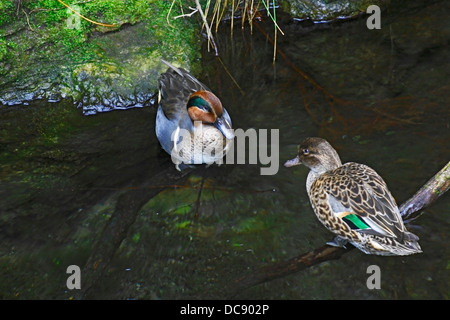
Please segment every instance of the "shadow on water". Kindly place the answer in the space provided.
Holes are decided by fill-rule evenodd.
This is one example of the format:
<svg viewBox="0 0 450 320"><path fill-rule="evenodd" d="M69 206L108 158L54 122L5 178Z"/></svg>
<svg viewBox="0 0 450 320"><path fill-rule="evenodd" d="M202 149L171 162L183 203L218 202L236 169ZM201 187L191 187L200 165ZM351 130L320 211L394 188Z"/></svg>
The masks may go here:
<svg viewBox="0 0 450 320"><path fill-rule="evenodd" d="M80 298L147 299L228 298L225 286L259 268L286 260L321 246L333 236L318 223L310 207L305 188L306 167L284 168L281 164L295 155L298 143L306 136L321 136L332 142L344 160L369 164L384 177L399 204L407 199L449 161L448 70L449 5L439 2L416 9L392 10L382 19L382 30L367 30L364 18L342 23L308 26L279 17L285 36L278 35L276 64L272 65L273 47L268 37L273 38L273 26L268 22L256 22L251 36L248 26L243 30L235 28L232 40L226 23L216 37L221 60L204 50L204 74L199 78L217 93L231 115L234 128L279 130L279 169L276 175L260 176L260 164L227 165L196 170L181 176L174 169L169 156L161 150L154 134L155 107L112 112L86 117L69 102L55 104L37 103L26 106L2 107L0 122L1 155L0 224L0 298L17 299ZM337 261L329 261L300 272L238 292L235 298L270 299L393 299L400 298L449 299L448 271L450 259L448 244L450 206L446 194L411 226L420 237L424 253L415 256L390 258L366 255L354 249ZM82 294L66 287L68 265L82 266ZM381 290L369 290L366 285L368 265L380 266L382 278ZM85 295L83 284L94 284Z"/></svg>

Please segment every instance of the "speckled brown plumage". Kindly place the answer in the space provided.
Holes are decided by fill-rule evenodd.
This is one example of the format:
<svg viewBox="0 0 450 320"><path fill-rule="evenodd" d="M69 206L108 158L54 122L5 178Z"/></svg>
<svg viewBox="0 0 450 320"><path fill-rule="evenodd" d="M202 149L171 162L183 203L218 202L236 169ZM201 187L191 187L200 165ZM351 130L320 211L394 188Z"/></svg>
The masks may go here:
<svg viewBox="0 0 450 320"><path fill-rule="evenodd" d="M383 255L406 255L421 252L417 236L407 231L400 216L396 202L383 179L371 168L365 165L351 162L342 165L341 161L337 153L326 140L319 138L306 138L300 146L298 156L286 162L286 167L303 164L310 168L307 180L307 189L311 204L318 219L329 230L339 237L338 242L348 241L365 253Z"/></svg>

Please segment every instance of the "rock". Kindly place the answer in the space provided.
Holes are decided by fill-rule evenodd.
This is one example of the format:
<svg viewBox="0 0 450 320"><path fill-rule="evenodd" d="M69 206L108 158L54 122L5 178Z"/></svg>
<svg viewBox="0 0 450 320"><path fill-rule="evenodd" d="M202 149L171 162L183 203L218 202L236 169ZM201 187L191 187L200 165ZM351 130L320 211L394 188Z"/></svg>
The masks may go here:
<svg viewBox="0 0 450 320"><path fill-rule="evenodd" d="M30 1L20 2L21 10L17 10L14 6L7 8L10 12L0 13L0 103L4 105L18 105L31 100L42 99L53 102L63 99L71 99L88 114L112 110L146 106L153 102L157 91L157 78L167 68L159 60L163 58L188 69L196 69L196 64L200 55L200 44L198 26L196 17L172 20L167 15L170 9L170 3L162 0L138 0L132 3L121 0L99 0L78 5L78 9L85 16L97 21L109 19L116 24L114 28L98 26L81 19L75 24L72 20L69 28L68 19L73 17L73 12L67 11L57 2L49 4ZM171 17L181 14L175 5L171 10ZM55 6L55 8L40 8L39 6Z"/></svg>
<svg viewBox="0 0 450 320"><path fill-rule="evenodd" d="M379 5L381 8L385 1L378 0L351 0L353 1L345 0L282 0L280 3L284 11L290 14L293 18L303 20L312 20L315 22L326 22L338 19L343 19L352 17L362 13L365 13L368 6L373 5Z"/></svg>

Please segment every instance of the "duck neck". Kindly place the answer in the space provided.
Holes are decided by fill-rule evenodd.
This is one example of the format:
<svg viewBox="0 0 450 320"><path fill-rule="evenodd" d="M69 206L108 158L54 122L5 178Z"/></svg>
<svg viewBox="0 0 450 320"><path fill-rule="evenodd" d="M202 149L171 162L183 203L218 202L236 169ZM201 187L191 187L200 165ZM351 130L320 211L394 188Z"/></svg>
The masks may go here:
<svg viewBox="0 0 450 320"><path fill-rule="evenodd" d="M317 179L319 176L323 174L323 172L318 172L311 170L310 170L306 180L306 187L308 194L310 194L310 190L312 185Z"/></svg>

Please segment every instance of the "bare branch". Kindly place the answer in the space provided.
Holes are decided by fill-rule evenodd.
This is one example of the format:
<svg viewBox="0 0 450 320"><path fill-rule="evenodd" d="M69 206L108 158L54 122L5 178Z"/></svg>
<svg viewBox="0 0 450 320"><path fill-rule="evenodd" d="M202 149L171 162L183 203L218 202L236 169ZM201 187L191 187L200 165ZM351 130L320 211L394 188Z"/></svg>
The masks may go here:
<svg viewBox="0 0 450 320"><path fill-rule="evenodd" d="M412 197L401 205L399 209L402 217L405 222L409 222L415 219L421 215L420 211L428 206L432 203L449 189L450 185L450 162L449 162L434 176Z"/></svg>
<svg viewBox="0 0 450 320"><path fill-rule="evenodd" d="M173 18L174 20L179 18L186 17L190 17L194 14L198 12L199 10L195 8L189 7L189 8L191 11L192 12L188 14L184 14L177 16L176 16Z"/></svg>

